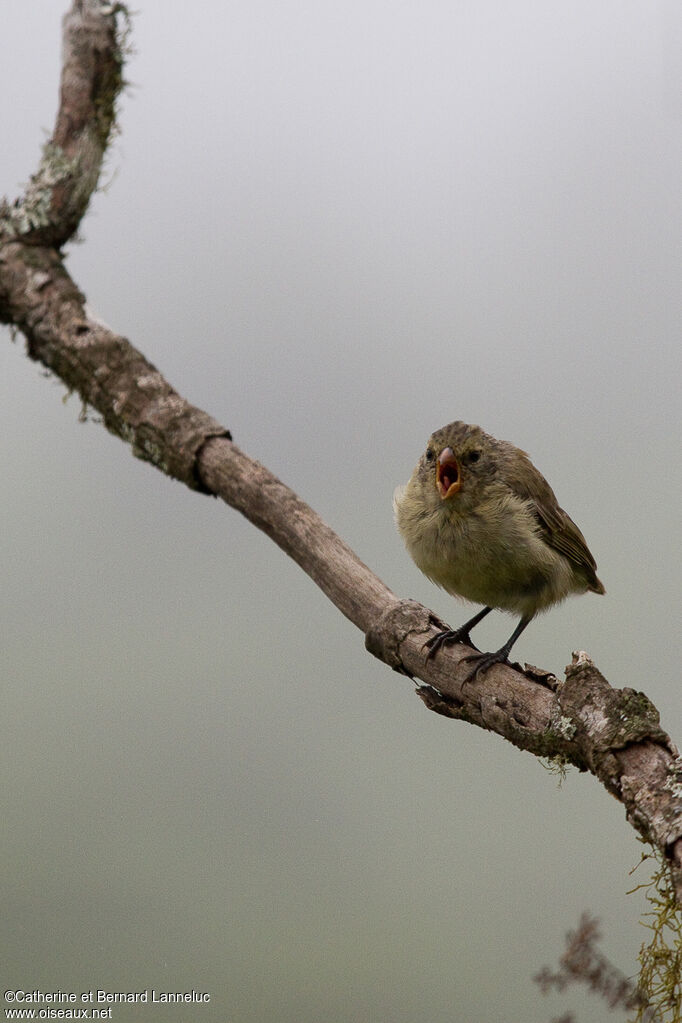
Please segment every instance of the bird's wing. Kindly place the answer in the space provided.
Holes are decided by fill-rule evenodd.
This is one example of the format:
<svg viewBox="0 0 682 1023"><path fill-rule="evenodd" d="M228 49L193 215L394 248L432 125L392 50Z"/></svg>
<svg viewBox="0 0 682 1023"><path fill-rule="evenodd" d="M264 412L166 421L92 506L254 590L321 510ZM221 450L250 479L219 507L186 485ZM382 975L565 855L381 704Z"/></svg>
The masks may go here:
<svg viewBox="0 0 682 1023"><path fill-rule="evenodd" d="M524 499L532 502L545 541L565 556L583 568L590 584L596 588L604 589L596 576L596 563L580 530L570 517L559 505L553 491L542 474L535 467L522 451L524 464L523 472L507 471L507 479L515 493Z"/></svg>
<svg viewBox="0 0 682 1023"><path fill-rule="evenodd" d="M578 564L593 572L596 570L596 563L580 530L566 512L559 505L548 506L541 502L535 501L536 511L543 530L543 535L549 544Z"/></svg>

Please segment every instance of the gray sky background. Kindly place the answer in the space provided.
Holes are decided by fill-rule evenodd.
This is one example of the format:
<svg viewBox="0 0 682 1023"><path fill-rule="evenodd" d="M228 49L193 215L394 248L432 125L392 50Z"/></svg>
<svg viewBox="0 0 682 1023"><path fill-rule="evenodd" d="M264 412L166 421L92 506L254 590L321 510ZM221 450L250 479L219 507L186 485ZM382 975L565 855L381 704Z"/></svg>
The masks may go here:
<svg viewBox="0 0 682 1023"><path fill-rule="evenodd" d="M609 594L570 600L524 632L515 655L560 673L576 647L587 650L613 684L645 689L674 739L682 739L682 693L679 682L682 65L682 15L678 3L607 2L314 2L184 3L143 0L134 19L130 80L105 178L67 263L97 313L144 352L186 397L226 423L238 444L302 494L398 594L417 598L457 625L468 613L420 576L393 530L393 487L407 479L431 431L458 417L526 448L586 536ZM114 1009L117 1021L409 1023L543 1023L571 1006L596 1023L613 1016L579 994L544 999L530 978L560 956L564 934L586 909L601 918L607 954L626 972L635 972L643 900L626 894L641 848L619 805L591 779L572 772L561 789L535 759L484 733L425 712L408 684L365 653L361 636L274 545L230 510L163 478L95 423L78 423L79 401L27 359L1 330L3 519L0 552L2 579L2 988L210 991L211 1004L191 1011ZM13 197L34 168L56 109L62 3L33 0L3 10L1 191ZM512 621L495 614L476 635L493 649L508 636Z"/></svg>

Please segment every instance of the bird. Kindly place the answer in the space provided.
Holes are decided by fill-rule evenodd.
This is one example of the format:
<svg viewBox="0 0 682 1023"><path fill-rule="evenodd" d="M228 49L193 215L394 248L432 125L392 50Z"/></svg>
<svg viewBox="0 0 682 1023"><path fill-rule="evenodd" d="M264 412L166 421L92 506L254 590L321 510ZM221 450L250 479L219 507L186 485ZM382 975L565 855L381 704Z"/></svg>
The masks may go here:
<svg viewBox="0 0 682 1023"><path fill-rule="evenodd" d="M456 420L433 433L408 483L395 489L394 512L398 531L418 568L431 580L452 595L485 606L458 629L444 629L426 642L428 660L444 646L462 642L477 652L463 659L474 663L466 681L472 681L495 664L508 663L511 648L534 617L572 594L607 592L596 573L596 563L579 528L559 504L553 490L525 452L506 441L496 439L478 426ZM484 654L472 643L469 632L495 608L521 616L509 639L496 651Z"/></svg>

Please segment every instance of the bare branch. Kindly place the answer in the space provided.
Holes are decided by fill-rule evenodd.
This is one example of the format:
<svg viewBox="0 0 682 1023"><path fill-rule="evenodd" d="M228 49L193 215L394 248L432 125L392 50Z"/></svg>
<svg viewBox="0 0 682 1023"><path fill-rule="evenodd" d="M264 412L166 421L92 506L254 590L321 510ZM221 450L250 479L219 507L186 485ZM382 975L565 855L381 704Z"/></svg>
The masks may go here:
<svg viewBox="0 0 682 1023"><path fill-rule="evenodd" d="M203 489L195 472L197 453L210 436L230 436L228 431L207 414L187 403L138 350L87 312L84 297L69 275L59 253L54 249L11 241L0 247L0 319L15 324L26 336L29 355L44 364L102 415L108 429L130 444L135 455L151 462L165 473L196 489Z"/></svg>
<svg viewBox="0 0 682 1023"><path fill-rule="evenodd" d="M475 684L465 684L468 666L460 663L471 650L463 645L441 651L431 662L424 659L424 642L443 626L433 613L415 602L398 599L297 495L234 445L227 430L206 413L187 403L133 345L87 313L84 297L67 272L58 249L76 228L94 188L112 123L116 95L122 81L121 47L115 31L115 9L99 0L75 0L64 24L65 50L61 105L51 145L65 163L53 182L44 160L24 199L0 212L0 321L16 325L26 336L29 355L49 368L101 414L108 429L131 445L133 453L190 487L218 496L266 533L303 568L344 615L366 634L366 648L398 672L424 681L417 692L427 707L445 716L461 719L503 736L519 748L591 771L625 807L631 825L671 859L678 901L682 904L682 769L675 746L659 725L658 713L646 696L631 689L612 689L585 653L575 655L563 685L548 672L497 665Z"/></svg>

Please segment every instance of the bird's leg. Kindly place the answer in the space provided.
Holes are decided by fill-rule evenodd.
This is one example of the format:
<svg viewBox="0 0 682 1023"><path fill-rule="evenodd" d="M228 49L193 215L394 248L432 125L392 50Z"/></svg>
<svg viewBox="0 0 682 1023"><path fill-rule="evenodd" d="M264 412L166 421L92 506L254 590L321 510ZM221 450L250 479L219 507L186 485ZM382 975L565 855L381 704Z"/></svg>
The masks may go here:
<svg viewBox="0 0 682 1023"><path fill-rule="evenodd" d="M470 630L482 620L485 616L491 612L492 607L486 607L458 629L454 630L445 630L430 638L424 645L427 650L427 660L432 658L442 646L458 643L466 644L475 650L479 649L472 642L469 634Z"/></svg>
<svg viewBox="0 0 682 1023"><path fill-rule="evenodd" d="M508 656L517 639L533 618L532 614L523 616L508 640L498 651L490 653L478 653L466 656L462 661L473 661L475 665L465 681L470 682L476 679L479 674L488 670L495 663L508 663Z"/></svg>

